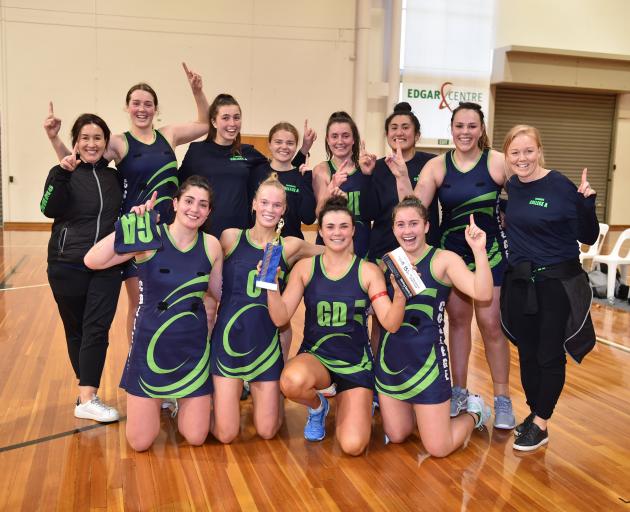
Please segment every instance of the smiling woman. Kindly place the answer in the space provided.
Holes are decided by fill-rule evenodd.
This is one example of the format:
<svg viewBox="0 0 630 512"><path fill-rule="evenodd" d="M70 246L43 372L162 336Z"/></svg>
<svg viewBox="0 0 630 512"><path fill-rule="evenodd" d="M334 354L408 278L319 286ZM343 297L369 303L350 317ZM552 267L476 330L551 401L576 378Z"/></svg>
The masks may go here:
<svg viewBox="0 0 630 512"><path fill-rule="evenodd" d="M74 413L75 417L105 422L117 421L120 416L117 411L101 402L96 394L99 387L108 345L108 331L114 316L121 284L121 270L117 268L93 272L83 264L83 257L93 245L113 231L120 207L121 193L117 178L117 171L109 168L103 156L110 138L110 130L101 118L93 114L83 114L75 122L71 130L73 151L49 172L40 206L43 214L54 219L48 250L48 279L63 322L69 355L79 386L79 394Z"/></svg>

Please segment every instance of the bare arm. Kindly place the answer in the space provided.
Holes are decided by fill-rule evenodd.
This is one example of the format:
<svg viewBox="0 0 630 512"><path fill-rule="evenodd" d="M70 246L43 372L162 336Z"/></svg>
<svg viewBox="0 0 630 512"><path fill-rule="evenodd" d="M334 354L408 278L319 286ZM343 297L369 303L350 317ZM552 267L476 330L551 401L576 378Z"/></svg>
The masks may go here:
<svg viewBox="0 0 630 512"><path fill-rule="evenodd" d="M208 247L209 255L211 259L212 268L209 279L208 286L208 293L216 302L220 301L222 289L222 279L223 257L223 253L222 248L218 240L212 235L200 233L205 237L206 247Z"/></svg>
<svg viewBox="0 0 630 512"><path fill-rule="evenodd" d="M270 316L274 324L278 327L282 327L288 323L299 305L302 299L307 281L310 278L311 264L311 259L303 259L297 263L289 275L289 281L282 296L279 291L267 290L267 300Z"/></svg>
<svg viewBox="0 0 630 512"><path fill-rule="evenodd" d="M316 202L316 214L318 215L326 200L333 195L344 194L339 188L348 178L347 168L350 164L346 159L331 179L328 170L328 165L325 161L320 163L313 169L313 186Z"/></svg>
<svg viewBox="0 0 630 512"><path fill-rule="evenodd" d="M393 176L395 177L398 196L399 201L408 195L413 194L413 188L410 180L406 163L402 154L402 151L399 140L396 140L396 149L394 153L385 157L385 162Z"/></svg>
<svg viewBox="0 0 630 512"><path fill-rule="evenodd" d="M392 279L394 290L394 297L392 302L387 294L384 276L381 270L374 264L366 262L362 264L362 279L366 286L369 298L376 297L372 302L372 306L380 323L388 332L395 333L400 327L403 321L406 299L395 281Z"/></svg>
<svg viewBox="0 0 630 512"><path fill-rule="evenodd" d="M476 269L474 273L469 270L463 260L456 254L449 251L444 251L439 254L436 264L438 274L444 273L448 279L454 286L467 295L478 301L488 301L492 299L493 291L493 280L486 253L486 234L475 225L472 213L470 223L465 230L466 241L472 249Z"/></svg>
<svg viewBox="0 0 630 512"><path fill-rule="evenodd" d="M65 156L70 155L70 150L65 145L58 134L62 125L61 119L55 116L52 101L49 102L48 114L44 121L44 129L49 139L59 161L61 161Z"/></svg>
<svg viewBox="0 0 630 512"><path fill-rule="evenodd" d="M316 255L324 253L324 246L320 245L316 245L295 237L285 237L285 254L288 266L291 267L298 261L304 258L309 258Z"/></svg>
<svg viewBox="0 0 630 512"><path fill-rule="evenodd" d="M432 159L427 162L421 171L415 188L414 193L420 200L423 205L428 208L434 198L438 188L442 183L444 176L444 156L442 155Z"/></svg>
<svg viewBox="0 0 630 512"><path fill-rule="evenodd" d="M136 256L144 257L149 253L145 252L140 252L121 254L115 253L114 248L115 232L113 232L101 240L88 251L84 258L84 262L87 267L94 270L99 270L108 268L126 262Z"/></svg>
<svg viewBox="0 0 630 512"><path fill-rule="evenodd" d="M160 132L164 135L172 147L188 143L195 140L208 132L209 124L208 116L209 114L209 104L203 89L202 77L198 74L188 69L185 63L181 63L185 72L193 94L197 109L197 120L192 122L169 125L160 128Z"/></svg>

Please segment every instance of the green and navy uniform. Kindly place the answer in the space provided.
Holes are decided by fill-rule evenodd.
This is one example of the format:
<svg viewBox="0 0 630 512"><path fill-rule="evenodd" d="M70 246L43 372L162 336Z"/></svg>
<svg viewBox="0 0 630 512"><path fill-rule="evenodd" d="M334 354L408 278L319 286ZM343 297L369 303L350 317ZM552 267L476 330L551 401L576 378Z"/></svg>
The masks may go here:
<svg viewBox="0 0 630 512"><path fill-rule="evenodd" d="M322 255L312 257L311 276L304 292L305 314L304 336L300 351L312 354L327 368L334 383L337 376L343 381L348 381L356 387L374 389L373 357L369 343L366 310L369 299L360 277L363 260L355 254L345 274L335 279L328 277L323 266Z"/></svg>
<svg viewBox="0 0 630 512"><path fill-rule="evenodd" d="M127 131L123 135L127 148L126 154L116 166L118 170L123 194L121 209L121 215L129 213L132 207L146 203L155 191L159 192L155 204L155 209L160 215L160 222L164 224L170 224L174 217L172 199L177 191L179 184L177 176L177 160L173 149L164 136L157 130L153 130L154 142L147 144L137 139L131 132ZM123 279L137 276L137 269L133 259L125 267L123 273Z"/></svg>
<svg viewBox="0 0 630 512"><path fill-rule="evenodd" d="M283 361L278 330L270 318L267 303L267 290L255 286L257 275L257 263L263 259L264 249L254 244L249 235L249 229L239 233L235 246L225 258L223 269L223 289L216 322L212 335L212 374L224 377L237 378L250 382L279 380L283 365ZM279 265L281 269L279 280L282 291L288 269L283 250L283 254Z"/></svg>
<svg viewBox="0 0 630 512"><path fill-rule="evenodd" d="M203 233L199 232L190 247L182 250L177 247L171 237L167 226L160 225L164 249L154 252L145 259L137 261L140 290L140 303L135 321L130 350L120 385L130 394L142 397L161 398L179 398L206 395L212 393L212 381L210 377L210 346L206 314L202 299L207 290L212 265Z"/></svg>
<svg viewBox="0 0 630 512"><path fill-rule="evenodd" d="M499 211L499 195L502 187L493 180L490 174L488 164L490 149L482 151L476 164L468 172L460 171L454 160L454 150L445 154L446 171L442 184L438 190L439 199L442 206L442 221L440 227L440 246L461 256L472 271L475 267L473 254L465 239L465 229L469 222L470 213L474 215L475 222L486 234L486 250L495 286L500 286L507 263L507 238L501 226Z"/></svg>
<svg viewBox="0 0 630 512"><path fill-rule="evenodd" d="M434 260L440 250L428 245L424 255L413 265L427 288L407 301L402 325L396 333L382 331L375 369L375 378L377 391L393 398L414 404L437 404L450 400L451 392L448 352L445 342L444 323L444 311L451 287L435 277L433 269ZM390 282L390 274L388 270L385 277L388 284L388 293L393 299L393 291Z"/></svg>
<svg viewBox="0 0 630 512"><path fill-rule="evenodd" d="M370 234L368 260L375 262L381 260L384 254L395 249L399 246L393 233L392 226L392 213L394 208L399 202L396 180L385 162L385 157L377 160L372 175L364 179L364 188L361 192L360 198L361 212L365 221L374 220ZM412 189L416 186L421 170L427 162L437 155L418 151L410 160L406 162ZM439 245L439 221L438 200L437 195L428 207L429 231L426 236L427 244L434 245Z"/></svg>
<svg viewBox="0 0 630 512"><path fill-rule="evenodd" d="M368 252L370 241L370 222L363 220L360 207L360 202L361 190L365 188L364 182L369 181L369 177L365 175L357 168L348 174L348 178L339 188L348 195L348 208L353 214L355 222L355 233L353 238L354 244L354 253L361 258L365 258ZM331 159L327 161L330 179L332 179L337 169ZM316 240L316 244L323 245L323 239L318 235Z"/></svg>

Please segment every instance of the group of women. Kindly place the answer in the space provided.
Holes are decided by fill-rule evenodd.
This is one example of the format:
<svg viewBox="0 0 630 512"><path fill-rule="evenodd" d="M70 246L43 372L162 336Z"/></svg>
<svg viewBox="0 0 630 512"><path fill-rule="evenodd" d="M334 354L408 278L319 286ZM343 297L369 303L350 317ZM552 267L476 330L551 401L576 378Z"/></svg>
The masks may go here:
<svg viewBox="0 0 630 512"><path fill-rule="evenodd" d="M209 432L226 444L240 434L240 396L245 382L250 384L255 429L262 438L274 438L283 421L283 396L308 407L304 437L312 442L324 439L329 403L321 389L336 387L336 437L345 454L362 454L370 441L374 394L378 395L385 433L390 442L402 442L417 428L428 453L444 457L464 444L475 427L482 427L491 415L481 398L465 390L473 311L481 331L494 386L495 428L513 429L516 425L509 396L509 349L500 329L499 290L507 274L506 323L518 344L523 384L531 414L516 429L515 449L531 450L547 442L546 426L564 383L564 326L569 315L565 281L576 278L577 238L589 244L597 225L592 191L585 179L578 190L557 171L544 170L539 132L529 126L514 127L502 154L489 149L482 112L477 104L460 104L451 119L455 149L439 157L415 151L421 125L408 104L400 103L385 122L385 133L393 154L379 160L365 150L353 119L345 112L333 112L326 127L325 145L328 159L308 171L303 164L317 135L305 122L301 149L297 129L286 121L275 124L269 132L270 161L240 139L242 109L231 95L221 94L208 106L200 76L184 67L197 107L197 121L154 129L153 122L158 103L155 91L146 84L133 85L125 98L132 129L111 137L105 121L93 114L80 115L72 129L72 152L59 139L60 122L51 109L44 126L61 162L49 172L41 204L42 213L55 219L48 251L49 281L63 321L70 358L80 387L74 416L106 422L119 419L118 411L99 400L97 394L121 282L125 281L130 305L128 320L131 344L121 383L127 394L127 440L135 450L147 450L159 433L161 404L177 398L179 432L193 445L203 444ZM424 291L407 300L382 262L383 254L401 246L425 284ZM255 285L265 246L276 241L282 247L275 292ZM290 321L303 298L305 306L304 337L297 356L287 361L291 337ZM499 215L499 191L505 186L510 194L506 216L507 239ZM318 216L317 244L306 243L300 229ZM173 149L207 134L206 140L191 143L179 171ZM523 261L527 261L535 291L522 284ZM545 207L529 211L530 195L545 199ZM523 308L533 292L539 295L538 309ZM445 311L449 319L448 349L444 332ZM371 312L373 327L370 340L367 317ZM438 222L437 197L442 205L442 220ZM554 238L562 225L561 244Z"/></svg>

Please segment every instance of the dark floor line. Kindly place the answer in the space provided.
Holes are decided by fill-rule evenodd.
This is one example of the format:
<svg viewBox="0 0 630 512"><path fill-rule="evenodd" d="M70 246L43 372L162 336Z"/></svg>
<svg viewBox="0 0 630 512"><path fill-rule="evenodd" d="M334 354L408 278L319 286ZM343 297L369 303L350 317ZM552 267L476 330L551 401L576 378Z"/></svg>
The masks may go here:
<svg viewBox="0 0 630 512"><path fill-rule="evenodd" d="M4 277L0 283L0 289L3 289L8 287L7 281L17 270L26 257L27 256L22 256L18 261Z"/></svg>
<svg viewBox="0 0 630 512"><path fill-rule="evenodd" d="M40 438L5 446L0 448L0 453L39 444L61 438L99 428L105 427L109 425L117 423L116 421L111 423L97 423L59 433L46 436ZM127 417L121 417L119 421L124 421Z"/></svg>

